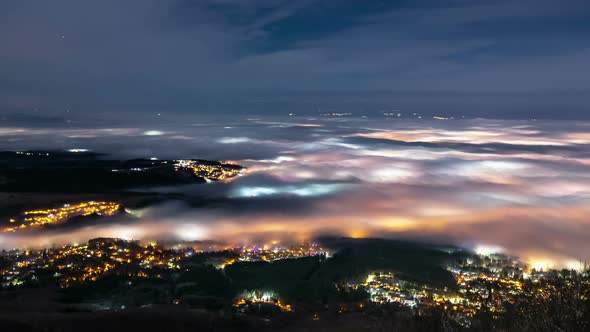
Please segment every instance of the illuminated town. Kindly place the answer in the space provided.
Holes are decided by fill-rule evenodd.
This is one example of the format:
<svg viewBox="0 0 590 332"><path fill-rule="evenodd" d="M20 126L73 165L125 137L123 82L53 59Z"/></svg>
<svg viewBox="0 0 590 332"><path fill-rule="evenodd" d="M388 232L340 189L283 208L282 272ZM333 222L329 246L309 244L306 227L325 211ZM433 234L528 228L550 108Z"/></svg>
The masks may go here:
<svg viewBox="0 0 590 332"><path fill-rule="evenodd" d="M419 312L428 308L437 308L449 313L454 321L463 326L470 326L473 318L484 313L491 313L494 318L505 312L507 306L522 300L530 292L536 292L546 297L550 297L551 292L555 292L556 288L545 285L545 280L551 276L560 278L571 284L578 275L570 270L552 271L530 269L515 258L499 254L489 255L477 255L455 263L447 268L455 277L456 287L435 287L431 285L409 281L397 276L395 272L375 272L369 273L364 281L358 282L348 282L345 287L353 289L365 289L369 295L369 301L376 304L398 304ZM585 277L584 286L590 286L589 273L587 269L582 273Z"/></svg>
<svg viewBox="0 0 590 332"><path fill-rule="evenodd" d="M240 295L236 301L233 305L236 311L243 313L256 312L256 310L260 310L260 306L264 305L278 308L280 310L283 312L290 312L293 310L291 305L282 303L280 299L278 299L278 295L273 292L254 291L250 291Z"/></svg>
<svg viewBox="0 0 590 332"><path fill-rule="evenodd" d="M21 217L10 218L8 222L12 225L3 229L4 232L14 232L22 229L40 227L45 225L58 223L66 221L71 218L79 216L85 217L90 215L107 216L112 216L120 212L121 207L117 202L93 201L74 204L65 204L61 207L42 210L34 210L22 212Z"/></svg>
<svg viewBox="0 0 590 332"><path fill-rule="evenodd" d="M239 175L244 169L243 167L235 163L231 162L209 163L205 163L194 160L176 160L174 166L175 170L191 170L195 176L202 177L207 180L218 181L222 181Z"/></svg>
<svg viewBox="0 0 590 332"><path fill-rule="evenodd" d="M35 271L39 269L55 270L54 276L58 277L60 287L66 287L74 283L81 283L96 280L106 273L120 274L124 271L124 275L136 277L158 276L154 271L160 269L179 269L183 259L203 252L196 248L181 245L165 246L154 243L141 244L137 241L129 241L118 239L98 238L81 245L65 245L61 247L36 250L12 250L4 253L1 257L3 265L0 274L4 279L2 283L3 287L22 285L35 279ZM270 262L278 260L325 256L329 253L316 244L303 243L299 245L283 246L275 242L272 248L264 249L264 246L242 247L221 251L224 264L214 264L216 258L210 258L206 260L220 269L237 262L250 262L263 261ZM231 257L225 260L224 256Z"/></svg>
<svg viewBox="0 0 590 332"><path fill-rule="evenodd" d="M4 253L2 259L3 263L1 272L3 287L23 285L37 280L36 273L45 270L50 271L52 276L55 277L60 287L67 287L73 284L95 281L106 274L122 275L145 278L158 276L158 270L165 269L177 269L179 260L191 251L182 252L168 250L151 244L141 245L137 242L112 239L97 238L83 245L68 245L56 248L37 250L13 250Z"/></svg>
<svg viewBox="0 0 590 332"><path fill-rule="evenodd" d="M195 268L196 261L199 266L215 266L222 274L233 273L227 269L240 263L244 268L251 264L284 264L304 259L319 259L318 264L330 264L329 252L316 243L286 246L274 241L266 245L242 247L214 252L202 252L198 248L176 245L171 247L153 243L104 238L98 238L81 245L72 245L36 250L12 250L2 252L0 259L1 288L29 287L39 283L42 278L54 280L63 290L72 287L88 287L108 276L127 279L130 285L138 280L160 280L171 283L175 275ZM447 267L455 281L455 286L444 287L407 280L395 271L374 271L358 282L352 281L336 282L335 286L342 291L365 291L368 298L358 300L356 310L364 310L370 305L386 305L397 304L419 313L430 308L437 308L449 313L452 320L463 326L470 326L472 320L483 312L499 315L504 312L507 304L515 303L532 291L549 295L556 290L544 282L550 275L549 271L530 270L515 258L498 254L484 255L473 254L467 258L458 260ZM259 314L269 307L284 313L296 312L303 303L286 303L281 294L269 287L244 291L235 296L231 306L235 312L246 314ZM339 305L337 313L342 314L350 311L346 305ZM169 301L181 304L182 300L171 297ZM566 281L574 275L560 273ZM590 285L587 277L583 283ZM224 264L215 264L222 259ZM314 312L314 320L319 318Z"/></svg>
<svg viewBox="0 0 590 332"><path fill-rule="evenodd" d="M278 241L274 240L266 244L258 245L239 246L235 248L226 248L231 253L231 257L220 262L214 259L210 260L211 264L216 266L221 269L237 262L271 262L279 260L300 258L307 257L329 257L329 251L323 248L316 243L300 243L296 245L285 245Z"/></svg>
<svg viewBox="0 0 590 332"><path fill-rule="evenodd" d="M294 246L286 246L282 245L277 241L270 242L272 243L261 246L251 246L238 249L240 254L238 260L241 261L269 261L271 262L276 260L298 258L302 257L329 256L329 252L316 243L304 243Z"/></svg>

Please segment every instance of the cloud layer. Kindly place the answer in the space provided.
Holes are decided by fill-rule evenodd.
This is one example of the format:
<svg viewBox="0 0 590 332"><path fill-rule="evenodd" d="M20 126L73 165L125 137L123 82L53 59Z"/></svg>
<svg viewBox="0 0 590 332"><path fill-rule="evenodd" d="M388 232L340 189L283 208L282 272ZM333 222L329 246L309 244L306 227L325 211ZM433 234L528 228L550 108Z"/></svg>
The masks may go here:
<svg viewBox="0 0 590 332"><path fill-rule="evenodd" d="M146 239L169 238L238 242L271 237L309 238L323 234L354 236L404 237L455 243L461 245L494 245L531 259L552 259L557 264L567 264L590 256L588 219L590 192L589 124L585 122L555 121L394 119L385 117L323 117L271 116L251 118L235 116L222 120L205 120L197 116L161 116L151 122L122 118L103 127L81 122L78 128L0 127L1 149L60 149L83 148L103 152L113 152L120 157L201 158L237 160L248 167L247 173L231 182L169 188L154 188L149 190L182 193L186 202L147 207L138 223L119 225L113 223L81 229L69 234L26 234L26 242L47 243L64 239L127 235ZM1 239L5 246L21 242L21 238L6 236ZM150 131L158 131L160 135L146 135Z"/></svg>

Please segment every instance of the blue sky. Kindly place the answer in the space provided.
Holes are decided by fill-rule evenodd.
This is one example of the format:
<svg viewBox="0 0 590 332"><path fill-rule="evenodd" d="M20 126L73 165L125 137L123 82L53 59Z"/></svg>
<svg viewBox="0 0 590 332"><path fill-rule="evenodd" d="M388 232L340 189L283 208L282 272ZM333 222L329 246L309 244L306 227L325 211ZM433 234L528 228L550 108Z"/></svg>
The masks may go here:
<svg viewBox="0 0 590 332"><path fill-rule="evenodd" d="M409 99L403 93L421 93L425 101L400 102L402 106L422 109L440 105L444 108L480 109L504 115L526 109L526 113L539 108L544 115L585 116L590 78L590 2L582 0L439 0L435 1L273 0L132 0L126 1L106 0L89 3L72 0L41 1L5 0L0 5L0 112L11 112L32 109L64 109L87 110L168 107L174 109L191 109L210 99L239 100L246 95L278 96L294 92L341 92L344 97L371 91L394 92L390 100ZM448 91L456 100L451 104L432 97ZM521 96L517 104L513 99L515 94Z"/></svg>

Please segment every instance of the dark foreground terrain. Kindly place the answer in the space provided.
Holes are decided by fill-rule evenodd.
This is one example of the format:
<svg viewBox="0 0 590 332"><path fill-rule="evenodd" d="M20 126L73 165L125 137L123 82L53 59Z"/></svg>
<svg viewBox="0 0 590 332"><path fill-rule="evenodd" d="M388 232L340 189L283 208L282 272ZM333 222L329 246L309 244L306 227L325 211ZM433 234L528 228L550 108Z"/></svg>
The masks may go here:
<svg viewBox="0 0 590 332"><path fill-rule="evenodd" d="M233 314L229 315L191 310L174 307L160 307L153 308L130 310L125 312L69 313L12 315L0 315L0 324L8 331L59 331L63 332L86 331L151 331L156 332L171 331L310 331L442 331L438 326L438 322L433 319L420 319L392 312L390 316L370 316L365 314L331 315L318 320L314 320L306 316L293 315L272 320Z"/></svg>

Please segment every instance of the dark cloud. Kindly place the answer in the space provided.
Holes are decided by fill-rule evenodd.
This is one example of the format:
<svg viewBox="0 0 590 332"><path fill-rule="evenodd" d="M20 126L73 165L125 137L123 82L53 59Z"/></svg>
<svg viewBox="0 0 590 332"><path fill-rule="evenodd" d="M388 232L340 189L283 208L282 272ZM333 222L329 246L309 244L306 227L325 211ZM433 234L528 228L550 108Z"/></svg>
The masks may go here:
<svg viewBox="0 0 590 332"><path fill-rule="evenodd" d="M4 111L40 109L62 111L70 109L86 112L138 110L145 112L171 110L206 113L213 111L232 113L244 110L275 112L282 110L314 111L319 108L380 109L384 107L426 111L440 110L501 117L587 117L584 106L588 101L588 44L590 6L584 1L572 1L567 4L552 0L530 1L442 1L438 2L328 1L218 1L104 1L90 5L70 0L48 2L5 1L0 16L0 84ZM261 105L248 103L261 93L276 98L278 92L297 101ZM321 91L343 91L337 101L317 104L313 101ZM397 91L380 96L363 95L363 91ZM292 94L297 90L317 93ZM322 92L328 97L334 92ZM350 103L355 94L357 101Z"/></svg>

